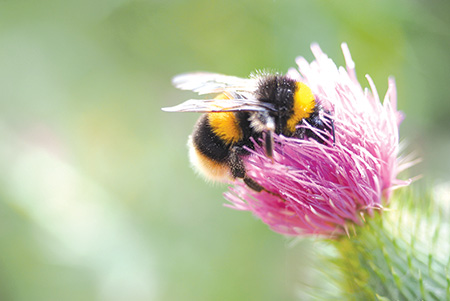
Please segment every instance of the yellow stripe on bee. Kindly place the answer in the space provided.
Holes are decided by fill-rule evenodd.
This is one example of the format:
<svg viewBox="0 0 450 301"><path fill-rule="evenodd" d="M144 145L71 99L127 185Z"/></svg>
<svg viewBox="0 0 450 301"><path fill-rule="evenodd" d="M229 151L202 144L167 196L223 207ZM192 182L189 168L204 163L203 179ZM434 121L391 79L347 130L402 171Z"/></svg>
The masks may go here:
<svg viewBox="0 0 450 301"><path fill-rule="evenodd" d="M209 123L215 135L219 137L224 141L229 144L237 142L243 138L243 134L235 115L233 112L215 112L213 113L208 113L208 117ZM222 94L218 96L217 95L216 99L229 99L226 95Z"/></svg>
<svg viewBox="0 0 450 301"><path fill-rule="evenodd" d="M313 112L316 104L315 102L315 98L310 88L305 84L297 81L296 86L296 90L294 93L294 99L293 112L292 116L288 120L286 126L288 131L292 134L295 132L297 124L303 119L309 118Z"/></svg>

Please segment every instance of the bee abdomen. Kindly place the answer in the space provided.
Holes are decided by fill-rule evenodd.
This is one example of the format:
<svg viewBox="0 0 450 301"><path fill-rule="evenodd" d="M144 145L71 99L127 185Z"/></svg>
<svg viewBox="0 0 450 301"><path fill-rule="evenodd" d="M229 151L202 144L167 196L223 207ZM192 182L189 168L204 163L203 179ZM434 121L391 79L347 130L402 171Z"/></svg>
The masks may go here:
<svg viewBox="0 0 450 301"><path fill-rule="evenodd" d="M190 158L191 164L195 167L197 171L208 179L215 181L225 181L232 178L228 162L230 147L225 141L215 134L209 122L208 113L200 117L195 127L193 134L189 137Z"/></svg>
<svg viewBox="0 0 450 301"><path fill-rule="evenodd" d="M208 157L216 161L221 162L225 162L228 157L230 147L228 143L223 139L215 133L209 121L209 114L205 114L200 117L196 125L192 136L192 140L193 144L199 152Z"/></svg>

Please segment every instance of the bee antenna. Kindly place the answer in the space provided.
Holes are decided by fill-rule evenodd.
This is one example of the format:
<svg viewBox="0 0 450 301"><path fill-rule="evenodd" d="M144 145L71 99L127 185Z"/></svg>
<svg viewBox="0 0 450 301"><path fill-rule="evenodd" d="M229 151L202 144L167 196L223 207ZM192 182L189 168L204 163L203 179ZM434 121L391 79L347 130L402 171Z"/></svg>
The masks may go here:
<svg viewBox="0 0 450 301"><path fill-rule="evenodd" d="M272 158L273 156L273 133L272 131L268 131L265 133L265 137L264 144L266 156L269 158Z"/></svg>
<svg viewBox="0 0 450 301"><path fill-rule="evenodd" d="M273 156L273 134L275 130L275 123L273 119L274 118L269 117L266 124L265 138L264 142L265 152L267 157L272 158Z"/></svg>
<svg viewBox="0 0 450 301"><path fill-rule="evenodd" d="M335 136L335 128L334 121L335 120L331 119L331 125L333 140L333 146L334 146L336 141Z"/></svg>

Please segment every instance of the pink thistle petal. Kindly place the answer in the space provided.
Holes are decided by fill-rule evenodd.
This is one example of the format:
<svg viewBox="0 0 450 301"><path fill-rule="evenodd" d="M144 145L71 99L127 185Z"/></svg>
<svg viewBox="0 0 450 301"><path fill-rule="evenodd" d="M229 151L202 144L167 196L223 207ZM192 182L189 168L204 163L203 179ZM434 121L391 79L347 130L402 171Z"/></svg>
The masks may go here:
<svg viewBox="0 0 450 301"><path fill-rule="evenodd" d="M377 210L383 210L393 190L403 186L409 185L410 181L397 180L398 173L414 164L411 158L398 158L399 148L398 128L404 116L397 110L397 95L394 78L389 78L388 90L381 104L377 89L370 76L366 76L370 89L363 89L356 78L355 65L351 57L348 47L344 42L342 49L347 66L338 68L332 60L315 43L310 47L316 59L309 64L302 56L296 59L299 70L290 69L288 75L307 84L324 107L331 112L335 127L335 143L322 144L314 140L304 140L275 135L274 152L273 160L266 157L263 148L257 147L249 152L252 154L244 159L248 175L267 190L259 193L239 181L225 194L231 208L250 211L275 231L287 235L305 235L318 234L330 237L348 234L348 227L352 224L361 224ZM321 132L307 124L300 126L309 128L326 140L332 141L331 134Z"/></svg>

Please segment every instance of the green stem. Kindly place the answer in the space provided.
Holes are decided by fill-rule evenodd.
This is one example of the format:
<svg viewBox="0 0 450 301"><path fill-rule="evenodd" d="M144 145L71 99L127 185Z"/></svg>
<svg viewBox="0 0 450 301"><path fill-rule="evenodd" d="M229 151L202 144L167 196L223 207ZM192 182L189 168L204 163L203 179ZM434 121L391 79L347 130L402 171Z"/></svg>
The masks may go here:
<svg viewBox="0 0 450 301"><path fill-rule="evenodd" d="M439 254L443 250L448 250L448 248L440 248L440 245L449 245L449 237L444 237L440 233L447 231L441 231L440 220L437 227L429 227L434 221L428 217L419 217L415 220L410 218L400 218L388 211L382 214L377 214L364 225L356 228L356 233L350 237L342 237L331 242L339 254L332 258L334 265L343 274L338 277L338 285L347 300L450 300L448 271L447 262L449 254ZM419 233L424 227L433 229L426 238L420 237ZM411 215L411 211L403 212L396 211L402 215ZM409 210L405 207L396 210Z"/></svg>

